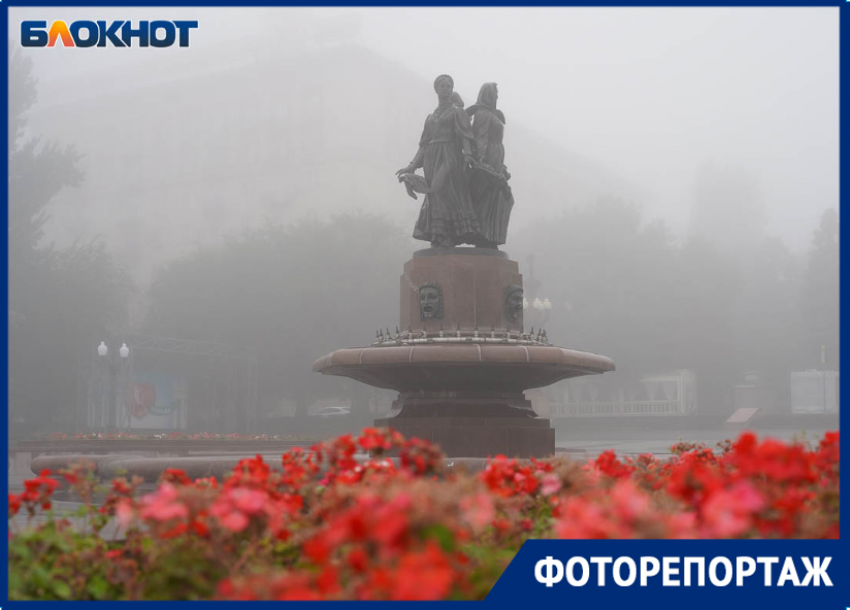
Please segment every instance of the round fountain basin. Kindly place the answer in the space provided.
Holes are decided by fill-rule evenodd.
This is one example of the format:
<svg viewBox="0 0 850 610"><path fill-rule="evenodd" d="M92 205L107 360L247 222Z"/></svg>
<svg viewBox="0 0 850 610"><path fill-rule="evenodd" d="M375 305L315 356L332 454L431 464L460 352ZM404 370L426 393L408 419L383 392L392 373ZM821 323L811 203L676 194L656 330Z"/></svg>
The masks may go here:
<svg viewBox="0 0 850 610"><path fill-rule="evenodd" d="M372 386L404 392L497 392L514 393L545 386L567 378L603 373L615 370L614 362L605 356L567 348L535 345L439 344L429 344L351 348L337 350L318 359L313 366L313 370L325 374L349 377Z"/></svg>

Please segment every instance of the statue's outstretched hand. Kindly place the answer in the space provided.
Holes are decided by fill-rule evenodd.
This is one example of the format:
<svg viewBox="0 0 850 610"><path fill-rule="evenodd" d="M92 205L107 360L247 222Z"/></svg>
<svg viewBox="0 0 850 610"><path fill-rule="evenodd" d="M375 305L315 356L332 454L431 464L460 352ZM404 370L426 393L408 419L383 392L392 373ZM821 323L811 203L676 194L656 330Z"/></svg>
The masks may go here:
<svg viewBox="0 0 850 610"><path fill-rule="evenodd" d="M399 180L401 180L401 175L404 174L408 173L412 173L416 170L411 166L407 166L399 170L394 174L399 177Z"/></svg>

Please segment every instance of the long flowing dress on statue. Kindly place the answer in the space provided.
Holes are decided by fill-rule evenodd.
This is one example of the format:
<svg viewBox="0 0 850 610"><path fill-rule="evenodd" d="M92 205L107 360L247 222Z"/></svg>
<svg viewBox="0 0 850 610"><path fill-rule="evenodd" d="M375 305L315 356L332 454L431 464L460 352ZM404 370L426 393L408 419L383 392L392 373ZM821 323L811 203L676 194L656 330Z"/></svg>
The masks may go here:
<svg viewBox="0 0 850 610"><path fill-rule="evenodd" d="M511 190L507 183L510 176L504 164L505 151L503 143L505 121L503 113L496 109L497 92L495 83L486 83L481 89L477 103L467 110L473 118L472 128L476 150L477 167L471 172L469 188L474 210L478 220L481 233L487 245L494 247L505 243L510 216L514 202Z"/></svg>
<svg viewBox="0 0 850 610"><path fill-rule="evenodd" d="M468 115L460 106L450 103L441 105L426 120L420 144L424 149L423 169L428 188L413 235L417 239L429 241L434 245L447 246L463 243L477 243L479 230L469 194L468 181L462 149L463 138L472 139L472 133Z"/></svg>

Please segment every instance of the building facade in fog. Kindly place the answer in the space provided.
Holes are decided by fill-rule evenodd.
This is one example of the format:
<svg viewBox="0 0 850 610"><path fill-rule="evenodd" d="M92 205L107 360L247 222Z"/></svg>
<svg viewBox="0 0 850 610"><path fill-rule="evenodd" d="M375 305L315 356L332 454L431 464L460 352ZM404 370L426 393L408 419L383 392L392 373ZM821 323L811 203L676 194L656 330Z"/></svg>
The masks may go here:
<svg viewBox="0 0 850 610"><path fill-rule="evenodd" d="M143 286L149 282L159 265L202 244L208 244L265 221L286 222L305 216L322 217L343 211L360 209L385 215L411 231L421 203L409 199L393 174L414 157L425 118L435 105L432 82L358 44L352 37L330 31L299 40L275 40L275 45L259 51L254 43L183 54L134 65L126 70L75 75L73 81L40 82L39 103L29 120L32 131L54 141L74 144L84 156L82 163L86 176L82 187L65 191L54 201L47 239L61 244L99 236L125 261ZM504 108L509 120L505 141L516 198L512 230L541 211L589 202L605 194L629 194L615 176L510 120L510 108ZM456 88L468 103L473 103L480 83L457 83Z"/></svg>
<svg viewBox="0 0 850 610"><path fill-rule="evenodd" d="M696 374L691 370L676 370L665 374L647 375L632 383L603 384L594 376L571 379L552 386L551 393L556 401L551 408L551 417L610 417L653 416L688 416L698 414Z"/></svg>

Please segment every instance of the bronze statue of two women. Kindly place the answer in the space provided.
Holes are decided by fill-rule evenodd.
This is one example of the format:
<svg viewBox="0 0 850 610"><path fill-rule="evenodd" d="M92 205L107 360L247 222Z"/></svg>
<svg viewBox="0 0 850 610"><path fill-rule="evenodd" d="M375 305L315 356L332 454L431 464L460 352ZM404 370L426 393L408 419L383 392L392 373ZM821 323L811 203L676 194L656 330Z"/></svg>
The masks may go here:
<svg viewBox="0 0 850 610"><path fill-rule="evenodd" d="M508 223L513 203L513 197L508 182L510 175L504 164L504 147L502 142L505 122L504 114L497 107L498 91L495 83L486 83L481 88L477 103L464 111L462 99L453 91L454 81L449 75L441 75L435 80L434 87L438 97L438 106L426 119L417 154L408 166L397 172L398 180L405 184L409 195L415 199L418 192L425 196L412 237L430 242L432 247L451 247L462 244L471 244L477 247L494 248L505 243ZM418 168L423 168L425 178L415 173Z"/></svg>

